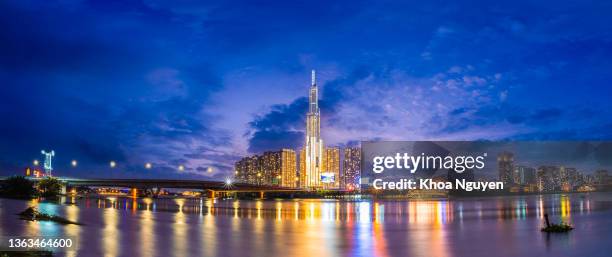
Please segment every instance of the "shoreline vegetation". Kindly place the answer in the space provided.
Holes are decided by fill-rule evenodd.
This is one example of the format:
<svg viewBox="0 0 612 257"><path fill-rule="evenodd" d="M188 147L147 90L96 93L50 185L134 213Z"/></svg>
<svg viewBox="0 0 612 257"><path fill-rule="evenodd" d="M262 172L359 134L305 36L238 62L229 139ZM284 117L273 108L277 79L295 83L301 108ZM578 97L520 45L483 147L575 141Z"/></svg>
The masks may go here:
<svg viewBox="0 0 612 257"><path fill-rule="evenodd" d="M12 176L1 182L0 185L0 196L8 198L23 199L32 199L40 197L47 198L58 198L61 194L62 183L58 179L51 177L46 177L36 182L29 179L23 176Z"/></svg>

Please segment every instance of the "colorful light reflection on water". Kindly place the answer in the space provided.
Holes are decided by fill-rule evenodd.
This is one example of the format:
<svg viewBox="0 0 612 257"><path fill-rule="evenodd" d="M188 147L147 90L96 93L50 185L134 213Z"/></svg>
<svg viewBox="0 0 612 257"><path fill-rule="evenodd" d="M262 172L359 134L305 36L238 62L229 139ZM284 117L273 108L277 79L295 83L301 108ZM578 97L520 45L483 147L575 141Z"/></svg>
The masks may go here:
<svg viewBox="0 0 612 257"><path fill-rule="evenodd" d="M363 256L489 256L492 251L504 250L504 255L533 256L540 254L567 253L612 238L612 233L603 229L612 225L608 218L612 208L612 193L588 195L555 195L427 200L391 201L283 200L255 200L165 199L108 197L97 199L69 198L60 200L63 204L35 201L30 202L0 199L0 234L5 235L31 235L68 236L79 238L79 247L67 252L56 253L61 256L217 256L222 255L309 256L313 255L328 256L338 255ZM30 222L17 220L12 214L28 205L37 206L42 211L63 216L87 225L60 225L49 222ZM577 229L565 237L546 237L539 231L544 213L549 214L553 222L563 221L576 224Z"/></svg>

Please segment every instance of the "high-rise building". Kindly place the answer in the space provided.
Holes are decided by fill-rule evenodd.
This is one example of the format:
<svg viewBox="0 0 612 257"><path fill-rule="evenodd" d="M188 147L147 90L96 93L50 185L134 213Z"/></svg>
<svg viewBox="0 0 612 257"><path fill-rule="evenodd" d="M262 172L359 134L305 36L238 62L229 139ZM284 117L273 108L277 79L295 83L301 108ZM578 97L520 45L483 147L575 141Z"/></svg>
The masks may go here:
<svg viewBox="0 0 612 257"><path fill-rule="evenodd" d="M281 170L282 166L281 159L281 152L277 151L275 152L269 151L265 152L259 157L261 166L260 168L263 179L263 184L268 185L280 185L281 177Z"/></svg>
<svg viewBox="0 0 612 257"><path fill-rule="evenodd" d="M243 158L235 163L235 176L236 180L246 183L260 185L271 185L291 187L295 187L296 179L296 158L295 151L288 149L283 149L279 151L271 151L265 152L261 155L256 155Z"/></svg>
<svg viewBox="0 0 612 257"><path fill-rule="evenodd" d="M238 181L251 184L257 184L259 185L264 183L264 179L262 172L261 173L260 157L256 155L255 156L251 156L243 158L235 163L235 179Z"/></svg>
<svg viewBox="0 0 612 257"><path fill-rule="evenodd" d="M305 184L306 178L306 165L305 148L302 148L300 151L299 155L298 176L298 180L297 187L304 188L306 188Z"/></svg>
<svg viewBox="0 0 612 257"><path fill-rule="evenodd" d="M340 149L336 147L329 147L331 148L326 148L323 157L323 163L322 176L323 178L321 182L322 186L327 189L336 189L340 188Z"/></svg>
<svg viewBox="0 0 612 257"><path fill-rule="evenodd" d="M320 111L318 105L318 89L316 83L315 72L313 69L312 74L312 78L309 96L309 104L306 123L306 135L304 149L304 178L301 182L302 187L307 188L317 188L321 186L321 176L323 165L323 151L324 145L320 135Z"/></svg>
<svg viewBox="0 0 612 257"><path fill-rule="evenodd" d="M597 170L595 173L595 183L603 185L608 184L609 180L608 170Z"/></svg>
<svg viewBox="0 0 612 257"><path fill-rule="evenodd" d="M296 171L297 173L296 164L297 166L296 159L296 154L294 150L288 149L282 149L281 152L281 186L286 187L296 187L297 180Z"/></svg>
<svg viewBox="0 0 612 257"><path fill-rule="evenodd" d="M513 182L520 185L524 185L535 184L536 182L536 178L535 169L531 167L521 165L517 165L514 169L514 175L515 181Z"/></svg>
<svg viewBox="0 0 612 257"><path fill-rule="evenodd" d="M348 147L344 149L342 173L340 181L340 188L348 190L359 189L360 182L361 160L361 150L358 146L353 148Z"/></svg>
<svg viewBox="0 0 612 257"><path fill-rule="evenodd" d="M540 166L537 170L537 177L538 187L540 191L556 191L561 189L561 168L558 166Z"/></svg>
<svg viewBox="0 0 612 257"><path fill-rule="evenodd" d="M513 167L514 165L514 157L512 153L508 152L503 152L498 155L497 161L498 161L499 180L505 184L510 184L514 183Z"/></svg>

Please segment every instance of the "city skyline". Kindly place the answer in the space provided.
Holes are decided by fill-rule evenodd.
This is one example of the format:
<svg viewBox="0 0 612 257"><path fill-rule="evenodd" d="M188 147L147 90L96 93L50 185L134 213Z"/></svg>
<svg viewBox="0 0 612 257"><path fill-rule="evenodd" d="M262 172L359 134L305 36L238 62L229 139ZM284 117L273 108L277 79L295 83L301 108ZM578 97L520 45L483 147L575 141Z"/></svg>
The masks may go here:
<svg viewBox="0 0 612 257"><path fill-rule="evenodd" d="M11 175L43 159L40 150L56 150L54 174L69 176L149 177L189 177L222 179L232 174L234 162L244 156L285 148L296 149L303 144L308 97L304 95L310 69L316 69L319 82L322 136L328 146L355 146L359 140L578 140L610 140L612 128L609 98L611 42L606 3L493 3L482 1L473 4L447 3L441 8L420 2L389 5L353 2L344 7L316 8L317 4L286 3L272 6L244 3L199 3L128 2L114 5L91 2L69 1L37 3L18 1L1 2L2 17L0 76L4 84L0 88L0 175Z"/></svg>
<svg viewBox="0 0 612 257"><path fill-rule="evenodd" d="M308 94L309 101L305 124L306 132L302 147L295 149L269 150L260 155L246 156L237 161L234 166L235 173L234 178L238 181L251 184L264 185L280 185L288 187L296 187L308 189L336 189L355 188L360 175L360 161L345 153L344 158L340 157L340 147L327 147L321 137L321 115L319 107L318 92L315 70L311 70L311 83ZM342 149L351 152L352 149L360 149L351 147ZM347 176L351 182L347 185L346 180ZM343 166L349 166L348 170Z"/></svg>

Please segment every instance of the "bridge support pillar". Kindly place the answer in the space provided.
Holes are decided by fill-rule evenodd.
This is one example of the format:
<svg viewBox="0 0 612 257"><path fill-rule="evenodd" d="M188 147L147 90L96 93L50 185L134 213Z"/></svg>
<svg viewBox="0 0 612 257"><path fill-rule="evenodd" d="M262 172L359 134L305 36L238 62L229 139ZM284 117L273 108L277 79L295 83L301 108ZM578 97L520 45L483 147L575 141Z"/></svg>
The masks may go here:
<svg viewBox="0 0 612 257"><path fill-rule="evenodd" d="M260 195L260 199L263 199L261 200L265 199L264 191L260 191L259 193Z"/></svg>
<svg viewBox="0 0 612 257"><path fill-rule="evenodd" d="M66 195L67 191L67 185L63 183L62 182L60 189L60 194L62 195Z"/></svg>
<svg viewBox="0 0 612 257"><path fill-rule="evenodd" d="M216 196L216 192L213 190L208 190L208 197L212 199L214 199L218 196Z"/></svg>
<svg viewBox="0 0 612 257"><path fill-rule="evenodd" d="M133 198L137 198L138 196L138 189L136 188L131 188L130 193Z"/></svg>

